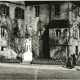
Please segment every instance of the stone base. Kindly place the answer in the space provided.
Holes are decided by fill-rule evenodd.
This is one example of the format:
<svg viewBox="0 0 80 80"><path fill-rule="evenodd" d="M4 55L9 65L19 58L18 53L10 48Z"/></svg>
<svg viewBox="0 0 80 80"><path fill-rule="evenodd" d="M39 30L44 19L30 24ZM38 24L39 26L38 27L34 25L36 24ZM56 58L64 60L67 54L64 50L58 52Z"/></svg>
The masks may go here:
<svg viewBox="0 0 80 80"><path fill-rule="evenodd" d="M32 52L30 50L29 52L25 52L23 55L23 64L30 64L32 60Z"/></svg>
<svg viewBox="0 0 80 80"><path fill-rule="evenodd" d="M26 61L32 61L32 52L28 51L30 52L25 52L23 55L23 62Z"/></svg>
<svg viewBox="0 0 80 80"><path fill-rule="evenodd" d="M31 61L23 61L22 64L31 64Z"/></svg>

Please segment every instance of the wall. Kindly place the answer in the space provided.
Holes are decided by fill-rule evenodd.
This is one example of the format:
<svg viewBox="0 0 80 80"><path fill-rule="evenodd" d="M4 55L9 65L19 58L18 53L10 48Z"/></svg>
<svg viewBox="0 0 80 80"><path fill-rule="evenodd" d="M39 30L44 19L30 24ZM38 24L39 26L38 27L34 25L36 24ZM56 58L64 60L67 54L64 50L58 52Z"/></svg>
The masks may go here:
<svg viewBox="0 0 80 80"><path fill-rule="evenodd" d="M40 4L42 5L37 5L27 6L25 20L26 18L25 22L26 20L26 28L28 32L29 36L30 35L32 39L32 46L33 58L40 58L41 53L40 53L39 49L40 50L42 46L40 46L41 44L40 45L40 40L42 35L45 30L45 24L46 26L49 22L49 9L48 4ZM40 6L40 12L39 17L35 17L35 6ZM40 35L40 31L41 29L41 33Z"/></svg>
<svg viewBox="0 0 80 80"><path fill-rule="evenodd" d="M75 53L76 55L76 49L75 49L77 45L78 47L78 55L75 56L78 57L80 52L80 45L79 47L80 43L79 31L80 29L79 30L80 22L80 16L78 10L79 9L80 11L79 7L78 7L70 2L64 2L66 3L62 3L60 4L61 8L61 12L60 16L55 16L54 12L55 13L54 5L55 3L51 5L52 10L51 8L52 12L51 10L51 20L60 20L64 19L69 20L69 30L71 30L67 32L70 32L67 38L68 38L69 42L68 41L69 48L68 51L70 52L68 53L70 57L71 55L71 54ZM78 38L76 39L73 38L74 32L74 30L77 30L78 33L77 34ZM55 48L55 51L52 50L51 49L51 54L53 54L53 55L50 55L54 57L54 54L54 53L56 50ZM72 9L72 5L76 6L77 8ZM62 39L61 41L63 41ZM61 30L62 30L62 29L61 28ZM60 39L60 38L59 37L59 39ZM60 47L59 46L59 48L60 48ZM57 51L58 51L59 50L57 50Z"/></svg>
<svg viewBox="0 0 80 80"><path fill-rule="evenodd" d="M80 52L80 45L79 47L80 43L79 30L80 32L79 28L80 24L79 25L80 21L79 10L78 9L80 8L75 5L71 3L69 3L69 14L70 28L70 39L69 43L70 47L69 46L70 50L69 48L70 52L69 51L70 55L74 53L75 53L75 54L77 58ZM76 39L75 40L73 36L74 34L74 30L77 30L77 34L75 35L79 38ZM76 46L78 46L78 55L76 55ZM77 7L75 8L71 7L73 6Z"/></svg>
<svg viewBox="0 0 80 80"><path fill-rule="evenodd" d="M25 17L26 21L25 19L26 23L25 21L26 28L29 34L32 38L32 44L33 52L33 56L37 57L37 58L39 57L41 53L40 54L39 50L41 47L43 43L43 39L41 39L41 37L43 34L45 30L46 25L48 25L49 21L49 5L47 4L38 5L40 6L40 13L39 17L35 17L35 10L34 6L35 6L37 5L31 6L27 6L26 11L26 15ZM61 3L60 4L61 12L60 16L55 16L54 11L55 13L54 4L53 2L51 5L51 20L61 20L66 19L64 20L69 20L70 33L67 38L68 38L69 42L68 44L69 46L69 53L70 55L74 53L75 53L75 46L78 46L79 47L78 52L78 55L80 51L79 50L80 50L79 43L80 45L79 32L79 25L80 17L75 13L76 11L74 10L74 13L71 8L73 4L70 2L63 2ZM73 39L73 29L76 28L78 32L78 41L77 39ZM37 30L41 28L42 33L41 34L40 36L40 32ZM41 42L39 45L40 40ZM62 40L63 39L59 40L62 41ZM52 56L55 54L51 55ZM62 43L61 41L60 43ZM66 49L65 51L67 51ZM52 50L51 52L53 52Z"/></svg>
<svg viewBox="0 0 80 80"><path fill-rule="evenodd" d="M15 19L15 8L18 7L19 7L25 10L26 7L24 6L22 6L15 4L4 2L0 2L0 4L4 4L8 6L9 6L9 17L7 17L4 15L0 15L0 22L1 20L0 27L0 45L1 43L0 47L1 48L1 46L5 47L4 52L3 50L2 52L0 48L0 54L1 55L5 56L5 58L16 58L17 55L21 52L22 52L22 49L25 49L25 42L24 44L25 40L25 19L23 20L19 19ZM18 27L19 29L19 31L20 33L19 32L20 36L18 38L14 38L13 35L13 29L14 27ZM1 38L1 27L5 27L6 34L5 32L6 35L6 38Z"/></svg>
<svg viewBox="0 0 80 80"><path fill-rule="evenodd" d="M43 43L43 39L41 39L41 37L43 34L45 30L46 25L48 25L49 21L49 5L47 4L42 4L37 6L40 6L40 13L39 17L35 17L35 6L36 6L38 5L27 6L26 10L25 11L25 22L26 20L25 25L26 26L25 29L27 29L28 34L32 37L32 46L33 50L32 48L33 52L33 56L38 58L39 56L40 58L41 52L40 54L39 50L41 47ZM54 7L54 3L51 4L51 20L61 20L65 19L68 20L68 18L70 22L69 26L70 24L70 33L71 31L69 45L71 46L70 49L70 54L73 54L75 51L75 49L74 49L77 44L80 44L79 41L80 40L76 40L72 38L73 36L73 29L75 26L74 25L77 20L79 24L79 17L78 15L77 17L75 13L73 13L71 8L72 4L73 3L67 2L62 2L64 3L60 3L60 6L61 12L60 16L55 16L54 11L55 13L54 9L55 11ZM41 33L42 31L41 35L39 31L38 31L41 27ZM78 26L77 25L78 34L79 32ZM61 38L60 43L63 43L61 41L63 40ZM68 38L69 40L69 36L68 34ZM39 45L40 40L41 42ZM75 19L75 15L76 17Z"/></svg>
<svg viewBox="0 0 80 80"><path fill-rule="evenodd" d="M64 28L55 28L51 29L53 28L49 29L49 37L50 51L50 58L55 59L63 59L63 57L67 58L67 45L66 47L69 35L69 28L67 28L68 26L67 27L63 26ZM69 7L67 6L69 5L68 2L63 2L59 3L60 5L60 15L55 15L55 8L54 4L55 4L57 3L52 3L51 6L51 20L68 20L69 13L68 12ZM56 30L58 30L56 29L61 30L61 36L59 37L56 36ZM66 33L64 33L66 29L67 29ZM59 26L54 26L57 27ZM67 33L67 35L65 34ZM63 25L63 24L62 23L62 25ZM65 36L66 35L66 38Z"/></svg>
<svg viewBox="0 0 80 80"><path fill-rule="evenodd" d="M6 36L8 36L4 39L3 40L0 36L0 42L1 46L0 47L4 45L5 47L6 45L6 48L4 52L0 51L1 54L5 54L3 55L6 56L8 58L12 58L13 56L14 53L15 55L14 59L15 57L16 59L17 54L24 53L25 51L25 39L29 37L33 38L32 39L32 46L33 58L39 58L42 54L39 52L44 50L40 50L43 45L43 40L42 36L44 33L46 26L47 24L48 26L49 20L49 5L47 4L35 5L24 7L26 6L22 6L15 4L4 2L0 2L0 4L5 4L10 7L9 12L10 12L10 16L9 17L5 17L5 15L0 15L0 22L1 20L0 26L5 26L6 28ZM61 15L59 16L55 16L54 13L54 5L52 2L51 7L51 20L59 20L66 19L66 21L69 17L70 25L70 31L71 33L70 38L69 45L71 45L70 50L70 54L75 52L74 49L75 46L79 44L80 44L79 39L78 37L78 40L75 40L72 38L73 34L73 28L75 27L74 25L77 20L79 25L79 18L80 20L79 15L78 17L77 15L75 19L75 13L74 14L71 10L72 3L64 2L60 4L61 8ZM14 12L16 7L22 7L20 8L24 9L24 17L23 21L22 19L15 19L15 12ZM18 38L14 38L13 35L13 29L14 27L18 27L20 36ZM39 17L35 17L35 6L40 6L40 13ZM79 33L79 29L78 27L80 26L76 26L76 27ZM60 43L62 43L61 41L63 40L61 38ZM79 50L78 54L80 52ZM41 29L41 34L40 32ZM3 44L4 43L6 44Z"/></svg>
<svg viewBox="0 0 80 80"><path fill-rule="evenodd" d="M51 6L51 20L59 20L64 19L68 19L68 2L64 2L60 3L60 15L56 16L55 13L55 8L54 4L55 4L57 3L52 3Z"/></svg>
<svg viewBox="0 0 80 80"><path fill-rule="evenodd" d="M64 57L67 57L67 45L69 33L69 29L67 28L54 28L52 29L53 28L49 29L49 38L50 52L50 58L56 59L60 59ZM56 35L56 30L61 30L61 35L59 36Z"/></svg>
<svg viewBox="0 0 80 80"><path fill-rule="evenodd" d="M27 7L26 13L27 15L25 19L27 19L24 21L27 21L26 24L27 29L29 34L30 34L31 37L32 35L32 39L33 41L32 40L33 52L33 56L38 57L36 58L40 58L41 55L43 58L43 53L42 55L43 51L42 47L44 43L43 42L43 38L40 37L43 35L43 34L45 30L46 25L48 25L49 21L49 4L42 4L37 6L40 6L40 13L39 17L35 17L35 6L36 6L38 5L28 6ZM69 3L65 2L60 4L61 10L61 15L59 16L55 16L54 13L54 6L52 2L51 6L51 20L59 20L66 19L67 20L69 15L68 14L68 4ZM38 30L40 28L41 28L41 35L40 32ZM60 41L60 43L62 43L62 39L58 41ZM54 52L52 51L50 52L52 57L52 53L51 52ZM36 34L37 32L38 31L38 34ZM43 28L45 29L42 29Z"/></svg>
<svg viewBox="0 0 80 80"><path fill-rule="evenodd" d="M5 17L5 15L1 16L3 15L0 15L1 25L1 26L5 26L7 30L5 31L7 32L6 35L8 37L3 40L4 39L0 38L0 41L4 41L7 43L5 43L6 47L5 51L0 51L2 53L3 53L6 58L12 58L14 57L12 56L13 54L15 59L17 55L21 53L21 54L25 52L25 39L29 37L33 38L32 39L32 47L33 57L37 57L36 58L40 57L40 51L39 53L40 46L39 42L40 38L43 33L45 29L45 24L46 26L49 22L49 8L47 4L39 5L40 7L40 13L39 17L35 17L35 6L37 5L31 6L27 6L27 7L15 4L4 2L0 2L0 4L4 4L8 6L9 6L9 17ZM15 16L15 9L16 7L20 7L20 8L24 9L24 19L16 19ZM16 28L14 27L18 27L19 31L19 36L18 38L14 38L13 33L13 28ZM41 34L42 32L41 36L39 30L40 30L41 28ZM4 52L7 51L6 53ZM5 42L1 42L3 43ZM2 45L3 47L3 44Z"/></svg>

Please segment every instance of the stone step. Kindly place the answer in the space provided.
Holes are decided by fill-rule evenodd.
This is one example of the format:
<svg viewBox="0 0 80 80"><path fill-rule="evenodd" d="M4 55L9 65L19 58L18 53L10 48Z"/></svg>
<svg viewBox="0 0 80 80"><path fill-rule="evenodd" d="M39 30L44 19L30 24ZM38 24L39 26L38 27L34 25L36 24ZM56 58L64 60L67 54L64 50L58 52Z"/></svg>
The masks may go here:
<svg viewBox="0 0 80 80"><path fill-rule="evenodd" d="M27 64L31 64L31 61L24 61L20 64L24 64L22 65Z"/></svg>

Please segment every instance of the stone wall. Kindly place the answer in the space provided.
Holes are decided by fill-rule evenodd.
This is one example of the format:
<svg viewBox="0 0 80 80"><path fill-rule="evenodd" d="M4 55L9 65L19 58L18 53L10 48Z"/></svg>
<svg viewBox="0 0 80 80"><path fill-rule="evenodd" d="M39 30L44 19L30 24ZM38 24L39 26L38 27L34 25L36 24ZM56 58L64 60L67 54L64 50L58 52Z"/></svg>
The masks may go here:
<svg viewBox="0 0 80 80"><path fill-rule="evenodd" d="M75 53L75 54L77 58L80 52L80 45L79 47L80 43L80 36L79 38L80 34L79 35L80 29L79 30L80 25L80 20L79 11L79 7L78 7L75 5L71 3L69 3L69 17L70 25L69 23L70 27L70 37L69 46L70 44L69 51L70 49L69 53L70 55L74 53ZM76 46L78 46L78 55L76 52ZM77 34L76 35L77 38L74 38L75 31L75 29Z"/></svg>
<svg viewBox="0 0 80 80"><path fill-rule="evenodd" d="M16 7L20 7L20 8L24 9L24 13L25 11L26 6L25 8L25 6L21 6L17 4L10 3L6 2L0 2L0 4L3 4L8 6L9 8L9 17L5 17L7 16L5 14L1 14L0 17L0 22L1 20L0 27L0 45L1 43L0 48L0 56L2 53L2 55L6 57L4 58L16 58L17 55L21 52L22 54L23 50L24 48L25 50L25 43L24 45L25 37L25 27L24 29L25 25L24 22L25 24L25 20L20 19L16 19L15 16L15 9ZM14 38L13 33L13 29L16 27L18 27L19 30L19 34L20 36L16 38ZM2 38L1 35L1 27L5 28L5 36L7 37ZM4 47L4 50L2 51L1 52L1 47Z"/></svg>
<svg viewBox="0 0 80 80"><path fill-rule="evenodd" d="M42 44L39 44L39 41L42 35L45 30L45 24L46 26L49 22L49 11L48 4L45 4L41 5L37 5L31 6L27 6L25 20L26 18L25 22L26 20L26 28L28 32L27 34L29 34L31 36L32 40L32 47L33 57L38 58L39 58L41 54L39 50L41 48L40 45ZM39 6L40 8L40 10L39 17L35 17L35 6ZM41 33L40 35L40 31L41 29Z"/></svg>
<svg viewBox="0 0 80 80"><path fill-rule="evenodd" d="M55 4L57 3L52 3L51 6L51 20L57 20L68 19L68 2L64 2L60 3L60 15L55 15L55 8L54 4Z"/></svg>
<svg viewBox="0 0 80 80"><path fill-rule="evenodd" d="M0 4L4 4L8 6L9 8L9 17L7 17L4 15L0 15L0 18L1 22L0 26L5 26L6 28L6 33L7 31L6 36L8 37L3 40L4 39L0 38L0 41L2 41L2 46L5 46L3 45L4 43L3 41L7 42L6 43L6 49L8 49L4 51L0 51L0 52L5 54L4 56L8 58L12 58L10 54L13 53L12 55L16 54L15 59L17 55L17 54L24 53L25 51L25 39L29 37L33 38L32 39L32 47L33 57L39 57L40 53L39 52L39 44L40 46L39 42L40 36L41 36L39 30L43 31L41 32L43 33L45 29L45 25L47 25L49 21L49 8L47 4L39 5L40 7L40 13L39 17L35 17L35 6L37 5L31 6L26 6L28 7L21 5L23 6L17 5L19 4L14 4L6 2L0 2ZM20 7L20 8L24 9L24 19L16 19L15 16L15 9L16 7ZM18 32L19 36L16 38L14 38L13 33L13 29L15 28L18 27ZM4 52L7 51L7 53Z"/></svg>
<svg viewBox="0 0 80 80"><path fill-rule="evenodd" d="M50 57L55 59L59 59L63 57L64 55L66 58L67 53L66 49L67 51L67 44L68 46L67 41L68 43L69 30L68 28L52 28L54 29L49 29L49 38L50 52ZM56 30L61 30L61 32L60 36L57 36L56 34ZM60 45L61 45L61 46L60 47Z"/></svg>
<svg viewBox="0 0 80 80"><path fill-rule="evenodd" d="M39 58L41 55L43 50L41 50L43 46L43 39L42 37L45 31L46 25L48 25L49 21L49 4L43 4L37 5L27 6L27 7L22 5L22 6L15 4L4 2L0 2L0 4L4 4L8 6L9 6L9 17L7 17L4 15L0 15L0 23L1 21L0 25L1 27L4 26L6 27L6 38L4 39L1 38L1 33L0 36L0 47L4 45L5 47L6 45L6 48L5 51L1 51L0 52L2 54L6 54L4 55L8 54L7 55L7 57L11 58L11 56L11 55L15 54L16 54L17 57L17 54L24 53L25 51L25 39L29 37L33 38L32 39L32 47L33 57L35 58ZM73 47L78 46L76 45L80 44L79 39L78 37L78 40L73 39L73 28L75 28L74 24L75 24L76 21L78 21L78 25L80 20L79 16L75 16L77 15L73 12L72 11L71 6L72 8L72 3L68 2L64 2L60 4L61 9L60 7L61 12L60 16L55 16L54 11L55 13L54 9L54 5L52 2L51 7L51 20L60 20L64 19L68 20L68 18L70 22L69 27L70 25L70 30L71 34L70 37L69 45L71 45L70 54L75 52ZM15 19L15 9L16 7L20 7L20 8L24 9L24 19ZM19 32L19 36L18 38L14 38L13 35L13 28L16 28L14 27L18 27ZM35 17L35 6L40 6L40 12L39 17ZM76 26L76 27L78 31L78 35L79 33L79 25ZM62 43L62 39L61 38L60 43ZM14 53L13 54L10 55L10 53ZM7 51L7 52L8 53L4 52ZM79 50L78 54L80 52Z"/></svg>

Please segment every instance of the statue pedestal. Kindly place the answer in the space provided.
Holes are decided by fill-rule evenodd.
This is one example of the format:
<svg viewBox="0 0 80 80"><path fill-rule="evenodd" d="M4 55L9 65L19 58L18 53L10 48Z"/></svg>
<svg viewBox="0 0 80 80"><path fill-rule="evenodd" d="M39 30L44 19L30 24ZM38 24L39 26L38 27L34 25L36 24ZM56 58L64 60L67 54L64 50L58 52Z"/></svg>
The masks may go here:
<svg viewBox="0 0 80 80"><path fill-rule="evenodd" d="M31 42L31 38L27 38L29 39L26 39L26 50L24 54L23 55L23 64L30 64L32 60L32 49Z"/></svg>
<svg viewBox="0 0 80 80"><path fill-rule="evenodd" d="M25 52L23 55L23 63L28 64L30 64L32 60L32 52L28 51L29 52Z"/></svg>

